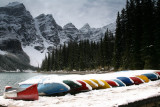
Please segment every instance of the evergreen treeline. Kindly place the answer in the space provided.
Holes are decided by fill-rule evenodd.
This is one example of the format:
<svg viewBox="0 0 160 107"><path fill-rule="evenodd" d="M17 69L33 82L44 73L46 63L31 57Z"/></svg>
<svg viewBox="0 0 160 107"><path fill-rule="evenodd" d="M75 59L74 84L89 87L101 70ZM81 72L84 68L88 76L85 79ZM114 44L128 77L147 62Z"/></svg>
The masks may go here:
<svg viewBox="0 0 160 107"><path fill-rule="evenodd" d="M117 18L117 24L115 41L114 60L114 68L117 69L159 69L160 67L160 0L132 0L128 1L127 2L125 9L122 10L121 13L118 13Z"/></svg>
<svg viewBox="0 0 160 107"><path fill-rule="evenodd" d="M45 58L42 63L41 70L46 71L54 70L52 71L59 70L88 70L102 68L110 69L112 63L114 46L114 38L113 34L109 31L107 30L105 34L105 36L99 43L91 42L88 40L84 40L79 42L79 43L72 41L70 41L67 45L65 44L53 50L53 52L48 54Z"/></svg>

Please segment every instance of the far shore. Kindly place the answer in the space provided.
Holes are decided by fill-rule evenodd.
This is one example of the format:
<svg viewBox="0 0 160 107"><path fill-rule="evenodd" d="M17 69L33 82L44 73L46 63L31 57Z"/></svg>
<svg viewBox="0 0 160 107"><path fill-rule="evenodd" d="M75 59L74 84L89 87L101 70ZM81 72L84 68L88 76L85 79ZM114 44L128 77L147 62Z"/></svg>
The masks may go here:
<svg viewBox="0 0 160 107"><path fill-rule="evenodd" d="M26 70L22 71L0 71L0 73L14 73L12 72L19 73L31 73L29 72L33 73L37 73L50 74L78 74L82 75L89 74L100 74L114 72L116 71L104 71L94 70L88 71L90 70L84 71L62 71L64 70L56 71L38 71L40 72L36 71L29 70L25 71Z"/></svg>
<svg viewBox="0 0 160 107"><path fill-rule="evenodd" d="M46 71L39 71L41 72L36 72L38 73L51 74L78 74L82 75L89 74L100 74L113 72L115 71L50 71L44 72Z"/></svg>

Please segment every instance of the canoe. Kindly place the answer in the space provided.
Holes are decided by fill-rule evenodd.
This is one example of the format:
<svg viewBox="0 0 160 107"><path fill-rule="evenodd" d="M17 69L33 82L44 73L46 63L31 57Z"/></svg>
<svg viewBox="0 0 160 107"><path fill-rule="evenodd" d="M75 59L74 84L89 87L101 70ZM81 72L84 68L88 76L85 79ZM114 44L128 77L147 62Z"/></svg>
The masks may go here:
<svg viewBox="0 0 160 107"><path fill-rule="evenodd" d="M69 94L70 93L71 94L75 94L79 92L75 89L82 87L82 86L79 82L71 80L63 80L63 83L69 86L70 88Z"/></svg>
<svg viewBox="0 0 160 107"><path fill-rule="evenodd" d="M133 81L135 85L138 85L143 83L145 82L141 79L137 77L128 77L133 80L131 81Z"/></svg>
<svg viewBox="0 0 160 107"><path fill-rule="evenodd" d="M158 79L160 79L160 71L155 71L154 73L158 75Z"/></svg>
<svg viewBox="0 0 160 107"><path fill-rule="evenodd" d="M147 79L149 78L144 75L136 75L136 77L138 77L144 81L146 83L150 81L151 80Z"/></svg>
<svg viewBox="0 0 160 107"><path fill-rule="evenodd" d="M80 88L76 88L75 91L79 92L84 91L88 91L92 90L92 87L90 85L83 81L79 80L76 81L78 82L82 85L81 86Z"/></svg>
<svg viewBox="0 0 160 107"><path fill-rule="evenodd" d="M82 86L79 82L71 80L63 80L63 84L64 83L69 86L71 90L78 88L80 88Z"/></svg>
<svg viewBox="0 0 160 107"><path fill-rule="evenodd" d="M97 89L98 88L98 84L97 84L91 80L82 80L91 86L93 90L94 89Z"/></svg>
<svg viewBox="0 0 160 107"><path fill-rule="evenodd" d="M102 89L105 84L101 81L99 80L93 79L89 79L92 81L96 83L97 84L98 84L97 90L98 89Z"/></svg>
<svg viewBox="0 0 160 107"><path fill-rule="evenodd" d="M157 73L159 77L160 75L160 71L155 71L156 75Z"/></svg>
<svg viewBox="0 0 160 107"><path fill-rule="evenodd" d="M129 86L134 84L134 83L130 78L126 77L118 77L116 78L122 81L122 82L126 84L126 86Z"/></svg>
<svg viewBox="0 0 160 107"><path fill-rule="evenodd" d="M53 83L39 83L37 88L38 90L39 95L51 95L59 93L62 93L70 91L70 87L67 85L63 83L55 82L51 82ZM20 87L27 87L32 84L21 84Z"/></svg>
<svg viewBox="0 0 160 107"><path fill-rule="evenodd" d="M50 83L42 84L42 83L38 85L38 91L40 95L51 95L59 93L62 93L70 91L70 87L63 83L54 82Z"/></svg>
<svg viewBox="0 0 160 107"><path fill-rule="evenodd" d="M152 81L157 80L158 80L158 75L154 73L147 73L145 74L141 74L145 76Z"/></svg>
<svg viewBox="0 0 160 107"><path fill-rule="evenodd" d="M121 80L117 79L113 79L113 81L114 81L120 85L117 87L121 87L126 86Z"/></svg>
<svg viewBox="0 0 160 107"><path fill-rule="evenodd" d="M120 85L114 81L110 80L105 80L110 86L114 87L118 87Z"/></svg>
<svg viewBox="0 0 160 107"><path fill-rule="evenodd" d="M9 86L7 86L5 87L5 91L3 95L4 98L8 99L23 100L38 100L39 96L38 95L37 84L33 84L35 85L31 85L30 87L26 88L13 88Z"/></svg>
<svg viewBox="0 0 160 107"><path fill-rule="evenodd" d="M104 84L105 85L100 88L102 89L111 88L111 86L104 80L99 80L102 81Z"/></svg>

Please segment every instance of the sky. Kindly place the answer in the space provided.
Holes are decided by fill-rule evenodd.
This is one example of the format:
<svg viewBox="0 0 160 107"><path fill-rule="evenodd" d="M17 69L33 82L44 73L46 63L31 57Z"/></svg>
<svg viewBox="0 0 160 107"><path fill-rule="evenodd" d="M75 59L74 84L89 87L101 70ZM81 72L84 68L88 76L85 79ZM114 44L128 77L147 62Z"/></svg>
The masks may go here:
<svg viewBox="0 0 160 107"><path fill-rule="evenodd" d="M8 3L17 1L23 3L26 7L31 13L33 17L37 17L39 15L43 13L46 14L52 14L54 18L57 23L58 24L63 27L66 24L71 22L72 23L78 28L81 28L84 24L88 23L91 27L95 27L96 28L101 27L107 25L116 21L117 12L123 10L121 9L125 7L126 0L0 0L0 7L2 7L8 4Z"/></svg>

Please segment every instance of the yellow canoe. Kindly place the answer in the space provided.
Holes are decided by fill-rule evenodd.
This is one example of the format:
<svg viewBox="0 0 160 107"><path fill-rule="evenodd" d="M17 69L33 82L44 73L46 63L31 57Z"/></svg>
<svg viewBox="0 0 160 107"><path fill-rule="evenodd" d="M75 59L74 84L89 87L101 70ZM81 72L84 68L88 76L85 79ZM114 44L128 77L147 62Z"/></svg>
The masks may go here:
<svg viewBox="0 0 160 107"><path fill-rule="evenodd" d="M103 89L101 88L105 85L102 81L94 79L89 79L92 81L96 83L97 84L98 84L97 90L98 89Z"/></svg>
<svg viewBox="0 0 160 107"><path fill-rule="evenodd" d="M102 88L102 89L111 88L111 86L104 80L99 80L101 81L105 84L104 85Z"/></svg>
<svg viewBox="0 0 160 107"><path fill-rule="evenodd" d="M146 76L142 75L136 75L136 77L138 77L143 80L143 81L147 83L148 81L149 83L149 80Z"/></svg>
<svg viewBox="0 0 160 107"><path fill-rule="evenodd" d="M82 80L85 82L89 84L92 88L93 89L97 89L98 88L98 84L97 84L91 80Z"/></svg>

